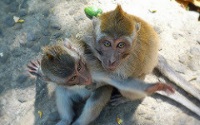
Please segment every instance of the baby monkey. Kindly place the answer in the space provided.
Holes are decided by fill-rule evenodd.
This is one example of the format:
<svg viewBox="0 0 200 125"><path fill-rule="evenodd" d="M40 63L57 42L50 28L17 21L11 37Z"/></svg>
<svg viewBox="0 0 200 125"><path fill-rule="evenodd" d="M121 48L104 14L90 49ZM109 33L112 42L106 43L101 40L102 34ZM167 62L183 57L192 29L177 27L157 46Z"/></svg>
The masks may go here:
<svg viewBox="0 0 200 125"><path fill-rule="evenodd" d="M134 99L141 98L145 97L146 95L150 95L159 90L171 93L174 93L174 89L170 86L162 83L151 84L147 84L142 81L130 78L122 80L115 78L110 77L106 72L102 72L98 67L87 62L92 60L86 60L84 53L84 47L79 43L77 47L76 44L70 44L70 42L66 42L65 46L61 45L55 45L47 46L43 48L43 53L41 61L32 62L28 65L29 71L32 74L42 77L44 80L53 82L57 84L56 91L56 102L61 121L58 122L57 125L70 125L68 124L77 125L87 125L98 117L100 113L110 99L111 94L113 89L112 85L113 86L120 90L124 91L133 95L130 99ZM79 117L73 121L75 114L73 110L73 104L86 100L83 110ZM91 87L93 89L87 89Z"/></svg>

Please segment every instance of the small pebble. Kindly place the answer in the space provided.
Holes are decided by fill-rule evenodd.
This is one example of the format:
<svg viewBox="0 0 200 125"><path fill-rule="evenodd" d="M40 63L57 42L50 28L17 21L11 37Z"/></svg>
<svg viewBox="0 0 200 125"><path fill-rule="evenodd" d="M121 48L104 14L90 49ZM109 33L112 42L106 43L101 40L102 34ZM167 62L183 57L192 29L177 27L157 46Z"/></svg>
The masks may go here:
<svg viewBox="0 0 200 125"><path fill-rule="evenodd" d="M61 35L62 37L62 33L61 32L57 32L59 33L56 33L53 35L55 39L60 37Z"/></svg>
<svg viewBox="0 0 200 125"><path fill-rule="evenodd" d="M7 16L4 21L4 24L10 27L14 26L15 23L13 19L13 16Z"/></svg>
<svg viewBox="0 0 200 125"><path fill-rule="evenodd" d="M52 24L51 27L53 29L60 30L61 29L61 25L57 24Z"/></svg>

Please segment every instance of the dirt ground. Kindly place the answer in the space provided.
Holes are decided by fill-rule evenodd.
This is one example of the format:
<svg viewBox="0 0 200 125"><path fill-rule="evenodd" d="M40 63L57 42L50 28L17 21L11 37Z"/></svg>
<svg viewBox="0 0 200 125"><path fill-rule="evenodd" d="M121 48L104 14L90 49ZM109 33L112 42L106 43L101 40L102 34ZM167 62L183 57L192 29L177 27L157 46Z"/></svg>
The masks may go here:
<svg viewBox="0 0 200 125"><path fill-rule="evenodd" d="M41 52L41 47L55 42L65 38L72 38L81 39L84 33L84 29L91 20L86 17L83 10L85 6L93 5L102 8L104 12L114 9L118 3L121 4L124 10L129 13L140 17L153 25L159 35L161 42L160 52L167 60L170 65L182 76L194 86L200 89L200 22L198 22L199 13L184 10L179 4L172 0L111 0L98 0L96 1L88 0L6 0L1 0L0 3L0 125L53 125L58 121L59 117L56 111L54 91L55 85L44 83L41 79L29 77L26 70L26 66L30 60L37 58ZM129 102L115 106L107 105L98 118L92 125L117 125L116 119L117 117L123 120L122 125L196 125L200 125L200 118L180 104L156 94L141 100ZM154 82L160 80L165 80L161 75L149 75L146 79L146 81ZM15 23L12 16L16 16L24 20L24 23ZM192 98L190 95L177 88L185 97ZM194 99L190 99L199 106L200 102ZM42 117L38 116L38 111L42 111ZM157 10L153 14L152 10Z"/></svg>

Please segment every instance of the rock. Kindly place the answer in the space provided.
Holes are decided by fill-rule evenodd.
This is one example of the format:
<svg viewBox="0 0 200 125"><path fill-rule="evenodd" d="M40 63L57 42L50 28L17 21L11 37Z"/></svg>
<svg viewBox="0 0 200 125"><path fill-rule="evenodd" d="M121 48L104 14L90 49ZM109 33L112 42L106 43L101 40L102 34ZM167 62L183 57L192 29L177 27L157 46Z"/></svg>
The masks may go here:
<svg viewBox="0 0 200 125"><path fill-rule="evenodd" d="M197 63L199 62L196 62L192 60L192 61L189 62L188 66L192 71L196 71L199 70L198 64Z"/></svg>
<svg viewBox="0 0 200 125"><path fill-rule="evenodd" d="M27 1L29 0L23 0L23 2L22 2L20 7L25 9L26 8L28 7Z"/></svg>
<svg viewBox="0 0 200 125"><path fill-rule="evenodd" d="M61 32L58 32L53 35L55 39L63 35Z"/></svg>
<svg viewBox="0 0 200 125"><path fill-rule="evenodd" d="M1 85L0 86L0 95L5 89L5 87Z"/></svg>
<svg viewBox="0 0 200 125"><path fill-rule="evenodd" d="M32 50L37 53L40 52L41 47L40 46L39 44L35 44L35 45L31 47Z"/></svg>
<svg viewBox="0 0 200 125"><path fill-rule="evenodd" d="M183 64L187 64L185 63L188 62L188 57L185 53L184 55L179 55L179 62Z"/></svg>
<svg viewBox="0 0 200 125"><path fill-rule="evenodd" d="M39 42L41 46L45 46L49 44L50 40L49 37L45 37L47 36L43 37L39 40Z"/></svg>
<svg viewBox="0 0 200 125"><path fill-rule="evenodd" d="M24 9L21 9L19 12L19 16L22 17L26 16L28 12Z"/></svg>
<svg viewBox="0 0 200 125"><path fill-rule="evenodd" d="M48 29L44 29L42 32L43 35L46 36L50 36L51 34L51 33Z"/></svg>
<svg viewBox="0 0 200 125"><path fill-rule="evenodd" d="M48 120L51 121L58 121L60 119L59 114L58 112L52 112L54 113L50 113L48 116Z"/></svg>
<svg viewBox="0 0 200 125"><path fill-rule="evenodd" d="M0 37L3 37L3 32L1 28L0 29Z"/></svg>
<svg viewBox="0 0 200 125"><path fill-rule="evenodd" d="M68 38L72 37L71 36L71 32L67 31L66 33L65 31L65 36Z"/></svg>
<svg viewBox="0 0 200 125"><path fill-rule="evenodd" d="M27 33L27 41L35 41L40 38L40 33L38 32L34 33L31 32Z"/></svg>
<svg viewBox="0 0 200 125"><path fill-rule="evenodd" d="M21 23L17 23L17 25L16 23L14 27L12 27L16 30L18 30L22 29L22 24Z"/></svg>
<svg viewBox="0 0 200 125"><path fill-rule="evenodd" d="M190 52L192 55L199 56L200 56L200 47L192 47L190 48Z"/></svg>
<svg viewBox="0 0 200 125"><path fill-rule="evenodd" d="M14 1L16 0L2 0L5 2L3 3L9 4Z"/></svg>
<svg viewBox="0 0 200 125"><path fill-rule="evenodd" d="M8 47L7 46L3 46L1 47L0 48L0 61L2 64L6 63L10 56L10 51Z"/></svg>
<svg viewBox="0 0 200 125"><path fill-rule="evenodd" d="M19 76L16 81L17 81L17 83L21 84L25 82L28 78L28 76L23 74Z"/></svg>
<svg viewBox="0 0 200 125"><path fill-rule="evenodd" d="M61 29L61 25L59 24L52 24L51 27L52 29L59 30Z"/></svg>
<svg viewBox="0 0 200 125"><path fill-rule="evenodd" d="M49 10L45 10L41 13L45 16L43 17L48 17L50 13Z"/></svg>
<svg viewBox="0 0 200 125"><path fill-rule="evenodd" d="M15 1L16 2L12 2L9 6L10 13L11 12L17 12L19 7L19 3Z"/></svg>
<svg viewBox="0 0 200 125"><path fill-rule="evenodd" d="M21 97L19 97L18 100L20 103L23 103L27 101L25 98Z"/></svg>
<svg viewBox="0 0 200 125"><path fill-rule="evenodd" d="M24 52L22 52L20 47L15 48L12 52L12 56L17 57L21 56L23 53Z"/></svg>
<svg viewBox="0 0 200 125"><path fill-rule="evenodd" d="M155 31L159 34L163 32L162 31L160 27L156 26L154 27Z"/></svg>
<svg viewBox="0 0 200 125"><path fill-rule="evenodd" d="M196 40L199 45L200 43L200 38L199 38Z"/></svg>
<svg viewBox="0 0 200 125"><path fill-rule="evenodd" d="M40 19L39 21L40 25L44 27L45 29L49 27L49 25L50 21L45 19Z"/></svg>
<svg viewBox="0 0 200 125"><path fill-rule="evenodd" d="M4 21L4 23L5 25L10 27L14 26L15 23L13 19L13 16L7 16Z"/></svg>
<svg viewBox="0 0 200 125"><path fill-rule="evenodd" d="M85 20L85 16L84 15L80 15L75 17L74 18L75 21Z"/></svg>

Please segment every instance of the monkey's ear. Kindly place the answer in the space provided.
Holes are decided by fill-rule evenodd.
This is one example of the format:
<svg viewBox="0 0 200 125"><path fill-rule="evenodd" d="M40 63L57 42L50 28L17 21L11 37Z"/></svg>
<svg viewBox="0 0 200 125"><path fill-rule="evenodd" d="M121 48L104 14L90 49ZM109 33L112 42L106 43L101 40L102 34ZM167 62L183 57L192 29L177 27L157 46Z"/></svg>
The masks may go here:
<svg viewBox="0 0 200 125"><path fill-rule="evenodd" d="M49 53L46 53L46 55L48 58L48 59L52 61L53 59L54 61L54 56Z"/></svg>
<svg viewBox="0 0 200 125"><path fill-rule="evenodd" d="M135 25L136 32L140 31L141 26L141 22L137 23Z"/></svg>

